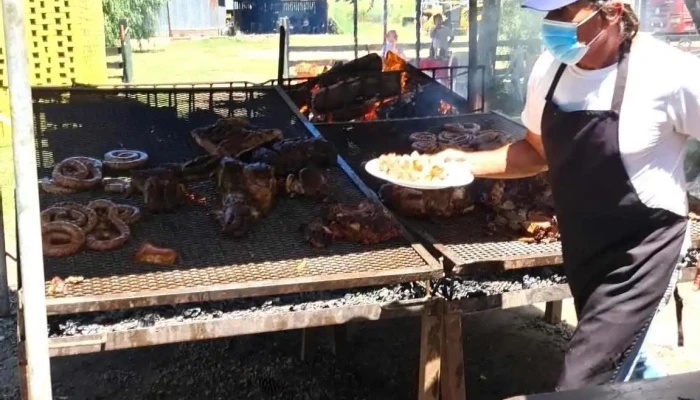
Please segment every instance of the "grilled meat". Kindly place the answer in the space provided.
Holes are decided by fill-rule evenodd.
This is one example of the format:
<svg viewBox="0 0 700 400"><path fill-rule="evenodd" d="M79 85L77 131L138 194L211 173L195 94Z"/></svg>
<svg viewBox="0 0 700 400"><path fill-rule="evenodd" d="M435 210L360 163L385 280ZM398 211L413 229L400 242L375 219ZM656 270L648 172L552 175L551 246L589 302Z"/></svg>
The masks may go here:
<svg viewBox="0 0 700 400"><path fill-rule="evenodd" d="M244 179L246 192L251 199L255 207L254 213L256 218L260 216L267 216L272 208L274 197L277 192L277 185L274 173L274 169L268 165L261 163L254 163L246 166L243 170Z"/></svg>
<svg viewBox="0 0 700 400"><path fill-rule="evenodd" d="M303 168L309 166L314 166L323 168L335 165L337 157L337 150L333 144L321 138L304 139L298 138L296 139L286 139L276 142L269 148L260 148L254 151L250 159L253 162L263 162L274 167L275 171L278 176L286 177L290 174L296 174Z"/></svg>
<svg viewBox="0 0 700 400"><path fill-rule="evenodd" d="M325 201L333 195L324 172L320 169L313 167L307 167L300 170L298 175L290 174L285 181L285 189L291 196L298 195L304 195L318 200Z"/></svg>
<svg viewBox="0 0 700 400"><path fill-rule="evenodd" d="M398 237L400 233L398 227L384 208L368 201L364 201L356 204L335 204L324 207L321 212L321 217L302 227L306 235L307 240L315 247L325 247L334 239L342 239L367 245L379 243Z"/></svg>
<svg viewBox="0 0 700 400"><path fill-rule="evenodd" d="M221 209L215 211L215 216L219 222L222 228L222 232L230 235L236 238L242 237L246 235L249 229L250 223L252 219L252 213L246 197L243 193L236 192L226 193L222 196L222 204Z"/></svg>
<svg viewBox="0 0 700 400"><path fill-rule="evenodd" d="M172 212L185 202L186 198L186 186L182 183L181 166L178 164L165 164L159 167L148 169L132 171L132 179L128 189L129 195L137 192L142 194L146 208L153 212Z"/></svg>
<svg viewBox="0 0 700 400"><path fill-rule="evenodd" d="M473 186L479 195L478 201L495 212L494 227L504 227L525 235L522 241L548 242L558 240L559 233L554 212L552 193L545 173L529 178L505 180L476 180Z"/></svg>
<svg viewBox="0 0 700 400"><path fill-rule="evenodd" d="M196 142L211 154L222 156L229 156L238 157L247 152L255 149L268 143L274 142L282 139L282 132L277 129L262 129L251 124L245 119L233 117L234 118L224 118L209 126L196 129L191 133Z"/></svg>
<svg viewBox="0 0 700 400"><path fill-rule="evenodd" d="M385 204L402 215L414 217L429 217L433 216L442 217L446 217L464 214L474 209L474 203L471 195L467 187L462 187L450 188L439 190L429 190L425 191L403 187L391 184L384 184L379 190L380 197Z"/></svg>
<svg viewBox="0 0 700 400"><path fill-rule="evenodd" d="M267 216L271 210L274 203L274 198L277 191L277 184L274 174L274 169L270 166L262 163L246 164L239 160L229 157L225 157L221 159L217 176L217 185L222 196L221 203L221 209L215 212L224 232L229 233L236 237L244 236L253 220Z"/></svg>

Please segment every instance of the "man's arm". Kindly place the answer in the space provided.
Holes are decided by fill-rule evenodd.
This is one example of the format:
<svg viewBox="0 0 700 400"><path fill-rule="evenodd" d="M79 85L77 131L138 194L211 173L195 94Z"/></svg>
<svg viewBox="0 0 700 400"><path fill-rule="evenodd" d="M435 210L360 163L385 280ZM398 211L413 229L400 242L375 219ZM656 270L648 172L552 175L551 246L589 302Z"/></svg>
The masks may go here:
<svg viewBox="0 0 700 400"><path fill-rule="evenodd" d="M449 162L464 162L475 177L497 179L514 179L532 176L547 170L547 166L541 136L528 131L524 139L494 150L477 152L464 152L459 150L449 149L437 154L442 157Z"/></svg>

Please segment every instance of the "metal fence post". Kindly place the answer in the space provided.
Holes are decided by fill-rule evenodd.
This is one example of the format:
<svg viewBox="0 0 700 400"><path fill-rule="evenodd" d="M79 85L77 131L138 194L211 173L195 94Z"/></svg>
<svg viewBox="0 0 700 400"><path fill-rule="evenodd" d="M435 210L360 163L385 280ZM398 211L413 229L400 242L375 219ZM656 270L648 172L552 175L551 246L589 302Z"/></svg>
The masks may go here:
<svg viewBox="0 0 700 400"><path fill-rule="evenodd" d="M24 24L24 0L2 0L11 111L16 189L17 197L16 202L19 250L18 257L24 267L21 271L21 298L23 313L24 342L26 346L26 359L27 397L31 400L46 400L52 398L51 376L48 347L44 268L43 255L41 244L40 207L38 194L35 141L31 92Z"/></svg>
<svg viewBox="0 0 700 400"><path fill-rule="evenodd" d="M127 19L122 19L119 21L120 35L120 39L122 51L121 50L123 66L123 77L122 81L125 83L131 83L133 80L133 62L131 40Z"/></svg>

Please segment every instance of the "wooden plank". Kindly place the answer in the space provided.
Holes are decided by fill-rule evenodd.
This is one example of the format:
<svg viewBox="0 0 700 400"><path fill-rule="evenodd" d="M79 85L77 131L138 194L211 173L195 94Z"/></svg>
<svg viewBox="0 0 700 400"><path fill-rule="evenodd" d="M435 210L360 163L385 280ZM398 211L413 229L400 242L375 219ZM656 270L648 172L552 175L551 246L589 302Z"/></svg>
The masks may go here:
<svg viewBox="0 0 700 400"><path fill-rule="evenodd" d="M456 315L452 314L443 316L443 342L442 347L443 351L440 376L441 388L441 398L452 400L466 400L465 373L465 366L463 348L463 340L461 319L461 315Z"/></svg>
<svg viewBox="0 0 700 400"><path fill-rule="evenodd" d="M418 400L438 400L440 392L440 379L442 344L442 317L425 314L421 318L420 354L419 371Z"/></svg>
<svg viewBox="0 0 700 400"><path fill-rule="evenodd" d="M551 324L555 325L561 323L562 319L562 309L563 303L560 299L559 301L552 301L546 303L545 314L545 321Z"/></svg>
<svg viewBox="0 0 700 400"><path fill-rule="evenodd" d="M564 392L513 397L505 400L633 400L700 400L700 372L695 372L650 380L603 386L599 386Z"/></svg>

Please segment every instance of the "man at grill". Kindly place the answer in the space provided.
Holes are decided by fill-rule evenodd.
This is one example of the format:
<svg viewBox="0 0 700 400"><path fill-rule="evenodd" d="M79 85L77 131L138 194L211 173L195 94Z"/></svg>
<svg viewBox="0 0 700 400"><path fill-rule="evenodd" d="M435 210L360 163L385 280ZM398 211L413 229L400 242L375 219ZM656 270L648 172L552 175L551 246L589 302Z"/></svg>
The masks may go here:
<svg viewBox="0 0 700 400"><path fill-rule="evenodd" d="M524 7L546 12L542 24L542 39L546 50L536 62L529 79L522 121L528 130L525 139L496 150L470 153L450 149L441 153L447 160L466 163L478 178L522 178L548 170L562 241L564 263L579 321L565 357L565 364L558 383L558 390L631 379L650 323L660 306L665 305L676 283L678 260L690 245L686 189L683 164L685 144L688 137L700 138L700 60L642 33L638 35L639 21L630 5L619 1L563 0L525 0Z"/></svg>

